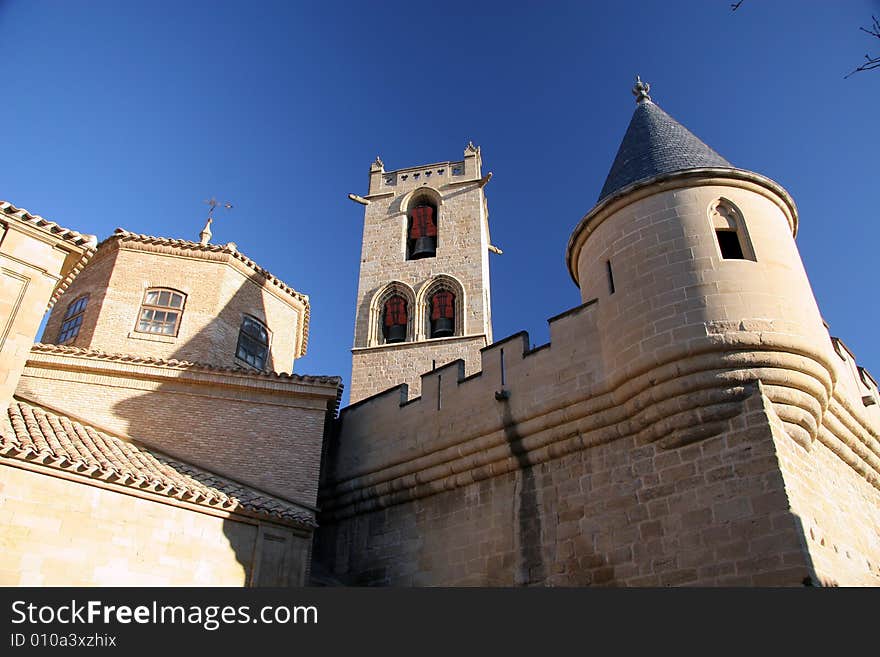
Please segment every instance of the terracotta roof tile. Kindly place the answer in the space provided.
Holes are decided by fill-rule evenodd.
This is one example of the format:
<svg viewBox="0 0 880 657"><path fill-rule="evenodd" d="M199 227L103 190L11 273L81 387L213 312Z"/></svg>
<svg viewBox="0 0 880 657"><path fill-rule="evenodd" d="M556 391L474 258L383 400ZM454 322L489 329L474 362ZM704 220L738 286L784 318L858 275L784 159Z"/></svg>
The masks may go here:
<svg viewBox="0 0 880 657"><path fill-rule="evenodd" d="M34 215L26 210L15 206L9 202L0 200L0 213L19 219L55 237L66 241L84 250L78 262L73 265L65 277L57 283L47 307L51 309L58 299L67 289L95 252L98 239L93 235L83 234L63 227L38 215Z"/></svg>
<svg viewBox="0 0 880 657"><path fill-rule="evenodd" d="M9 202L0 200L0 211L10 216L13 216L57 237L65 240L79 247L94 248L97 244L97 239L95 235L82 234L76 231L69 229L63 227L38 215L33 214L22 208L18 208Z"/></svg>
<svg viewBox="0 0 880 657"><path fill-rule="evenodd" d="M290 502L274 497L181 461L174 460L159 452L99 431L63 416L54 415L25 403L14 401L7 410L13 433L0 436L0 456L26 461L36 461L44 465L93 478L151 492L226 511L245 511L270 519L295 522L310 526L316 526L313 512Z"/></svg>

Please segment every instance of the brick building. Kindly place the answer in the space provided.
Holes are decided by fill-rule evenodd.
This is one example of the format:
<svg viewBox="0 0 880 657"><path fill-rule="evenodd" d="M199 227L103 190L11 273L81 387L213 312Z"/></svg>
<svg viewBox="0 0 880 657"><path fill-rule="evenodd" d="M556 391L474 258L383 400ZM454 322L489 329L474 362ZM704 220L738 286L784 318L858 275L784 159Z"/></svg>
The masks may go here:
<svg viewBox="0 0 880 657"><path fill-rule="evenodd" d="M2 220L8 232L29 230L32 244L48 243L71 254L54 258L57 271L43 287L25 284L34 299L7 310L7 321L31 331L26 342L7 340L0 351L5 363L14 358L15 386L6 388L7 417L0 419L0 523L5 557L0 579L5 584L58 585L295 585L307 582L316 510L317 483L325 428L335 414L341 392L340 378L284 374L307 349L310 301L238 251L234 244L211 245L208 226L199 243L130 233L120 229L100 244L4 203ZM34 272L46 267L35 248L4 237L0 250L30 263ZM42 344L31 345L44 307L64 289L66 293L47 321Z"/></svg>

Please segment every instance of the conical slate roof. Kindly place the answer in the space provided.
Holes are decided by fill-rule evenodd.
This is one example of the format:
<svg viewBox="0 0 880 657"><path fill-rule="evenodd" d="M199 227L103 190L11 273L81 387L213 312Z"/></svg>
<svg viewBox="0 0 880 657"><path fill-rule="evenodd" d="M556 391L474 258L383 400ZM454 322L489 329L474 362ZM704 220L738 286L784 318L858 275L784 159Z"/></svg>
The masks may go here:
<svg viewBox="0 0 880 657"><path fill-rule="evenodd" d="M633 183L660 175L688 169L709 167L734 168L730 163L654 103L647 94L647 86L638 81L634 91L638 104L601 192L598 201Z"/></svg>

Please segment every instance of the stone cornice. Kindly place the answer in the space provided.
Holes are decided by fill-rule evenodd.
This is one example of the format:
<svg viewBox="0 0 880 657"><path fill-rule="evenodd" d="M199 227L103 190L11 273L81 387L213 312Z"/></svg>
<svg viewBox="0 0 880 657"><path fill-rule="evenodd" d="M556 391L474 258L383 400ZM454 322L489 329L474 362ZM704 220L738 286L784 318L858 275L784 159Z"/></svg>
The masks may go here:
<svg viewBox="0 0 880 657"><path fill-rule="evenodd" d="M32 347L26 366L73 371L83 371L157 380L168 380L222 386L231 386L271 392L294 393L336 400L342 385L340 376L312 376L286 373L260 372L231 367L227 368L185 361L164 359L126 354L112 354L99 351L66 346L37 343Z"/></svg>
<svg viewBox="0 0 880 657"><path fill-rule="evenodd" d="M581 249L589 235L608 217L634 202L655 194L681 188L713 185L738 187L758 193L775 203L785 215L793 235L797 236L798 214L794 201L785 189L771 179L751 171L729 168L698 168L664 174L632 183L597 203L579 222L572 232L566 248L565 258L569 273L575 284L580 287L576 268Z"/></svg>

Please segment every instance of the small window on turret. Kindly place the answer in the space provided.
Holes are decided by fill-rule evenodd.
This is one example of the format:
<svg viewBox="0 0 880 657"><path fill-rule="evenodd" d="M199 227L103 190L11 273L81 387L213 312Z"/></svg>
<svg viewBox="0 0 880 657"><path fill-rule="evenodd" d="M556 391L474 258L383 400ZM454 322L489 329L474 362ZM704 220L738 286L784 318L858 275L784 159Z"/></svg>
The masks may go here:
<svg viewBox="0 0 880 657"><path fill-rule="evenodd" d="M73 341L79 332L83 319L88 300L88 294L78 298L69 305L65 313L63 322L60 329L57 344L64 344Z"/></svg>
<svg viewBox="0 0 880 657"><path fill-rule="evenodd" d="M716 233L722 258L727 259L744 259L744 255L736 231L717 229Z"/></svg>
<svg viewBox="0 0 880 657"><path fill-rule="evenodd" d="M731 202L723 198L715 201L709 207L709 217L715 233L716 240L721 258L725 260L756 260L749 236L746 224L740 210Z"/></svg>
<svg viewBox="0 0 880 657"><path fill-rule="evenodd" d="M169 336L177 336L185 303L185 295L174 290L159 288L151 288L146 291L135 330L138 332Z"/></svg>

